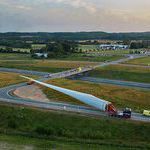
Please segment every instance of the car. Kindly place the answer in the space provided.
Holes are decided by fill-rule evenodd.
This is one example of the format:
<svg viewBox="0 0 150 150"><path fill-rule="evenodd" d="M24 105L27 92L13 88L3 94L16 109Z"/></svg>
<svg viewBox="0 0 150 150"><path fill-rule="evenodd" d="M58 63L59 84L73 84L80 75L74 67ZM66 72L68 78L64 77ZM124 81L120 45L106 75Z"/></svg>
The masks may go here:
<svg viewBox="0 0 150 150"><path fill-rule="evenodd" d="M143 113L144 116L150 116L150 111L148 110L144 110Z"/></svg>

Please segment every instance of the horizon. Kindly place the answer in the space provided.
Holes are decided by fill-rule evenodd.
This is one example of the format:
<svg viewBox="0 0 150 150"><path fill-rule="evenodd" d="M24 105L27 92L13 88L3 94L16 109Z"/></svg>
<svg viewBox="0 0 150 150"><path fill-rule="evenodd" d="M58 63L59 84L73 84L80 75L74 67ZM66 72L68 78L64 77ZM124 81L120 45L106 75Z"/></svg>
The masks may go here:
<svg viewBox="0 0 150 150"><path fill-rule="evenodd" d="M60 31L52 32L47 31L45 32L33 31L29 32L31 31L22 32L24 31L19 32L18 30L18 32L12 31L13 32L9 31L11 32L7 31L9 32L0 32L0 34L1 34L5 33L3 34L8 33L52 33L50 34L57 33L92 33L96 32L99 33L97 32L102 33L106 33L110 34L117 33L115 34L120 34L124 33L122 34L127 33L150 33L150 31L139 31L135 32L133 31L129 32L131 31L127 32L129 31L125 32L114 32L100 31L73 31L68 32L66 31L67 32L63 31L58 32Z"/></svg>

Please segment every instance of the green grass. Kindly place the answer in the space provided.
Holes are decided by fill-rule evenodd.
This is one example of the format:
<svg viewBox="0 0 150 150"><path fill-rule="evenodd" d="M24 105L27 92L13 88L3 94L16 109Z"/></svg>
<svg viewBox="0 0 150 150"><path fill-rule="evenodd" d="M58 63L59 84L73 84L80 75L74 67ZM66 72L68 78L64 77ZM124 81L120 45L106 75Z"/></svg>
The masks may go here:
<svg viewBox="0 0 150 150"><path fill-rule="evenodd" d="M51 72L58 72L71 69L73 68L77 68L81 66L81 67L86 66L90 66L97 65L97 63L93 62L89 62L73 61L68 61L52 60L33 60L34 59L27 61L28 60L12 61L14 60L6 61L0 61L0 67L13 68L21 69L32 70L38 71Z"/></svg>
<svg viewBox="0 0 150 150"><path fill-rule="evenodd" d="M99 45L79 45L79 49L82 49L83 51L90 50L95 50L99 48Z"/></svg>
<svg viewBox="0 0 150 150"><path fill-rule="evenodd" d="M117 49L119 50L101 50L99 46L100 45L79 45L79 49L82 49L83 52L91 52L89 51L94 52L96 52L98 54L109 54L116 55L129 54L130 52L130 50L129 49L125 50Z"/></svg>
<svg viewBox="0 0 150 150"><path fill-rule="evenodd" d="M149 99L150 95L149 91L145 91L137 90L129 88L126 88L118 86L108 85L102 84L98 84L82 81L76 81L65 79L57 79L53 80L49 80L48 83L62 87L91 94L95 96L109 101L113 103L116 107L121 109L122 108L129 107L133 109L134 111L141 112L145 109L149 109L150 103ZM47 96L49 99L57 101L71 103L71 104L75 104L86 105L79 101L63 94L61 93L48 88L42 87L41 87L43 91Z"/></svg>
<svg viewBox="0 0 150 150"><path fill-rule="evenodd" d="M97 62L112 61L117 60L122 58L122 56L99 56L96 54L73 54L71 55L66 57L60 58L57 59L61 60L65 60L80 61L84 61Z"/></svg>
<svg viewBox="0 0 150 150"><path fill-rule="evenodd" d="M149 123L132 122L123 120L99 117L98 118L81 116L69 113L57 112L53 112L43 111L21 107L17 107L2 105L0 105L0 120L4 120L0 122L0 141L6 142L10 144L19 145L27 145L40 148L47 148L54 147L58 149L83 149L98 149L107 150L105 149L118 150L123 150L121 149L127 150L132 148L135 149L150 149L150 136L149 138L150 128Z"/></svg>
<svg viewBox="0 0 150 150"><path fill-rule="evenodd" d="M26 52L30 53L30 49L28 48L13 48L13 51L15 51L18 52L16 51Z"/></svg>
<svg viewBox="0 0 150 150"><path fill-rule="evenodd" d="M21 54L7 53L0 53L0 61L3 60L3 61L6 60L4 61L15 60L13 61L18 60L31 60L32 59L29 54Z"/></svg>
<svg viewBox="0 0 150 150"><path fill-rule="evenodd" d="M118 49L120 50L100 50L96 53L101 54L105 54L114 55L118 55L129 54L130 52L130 50L126 49L128 50L122 50Z"/></svg>
<svg viewBox="0 0 150 150"><path fill-rule="evenodd" d="M0 147L1 149L4 148L8 150L26 150L28 147L28 149L37 150L48 149L65 150L89 150L93 149L96 150L102 149L100 150L129 150L130 148L130 146L124 146L126 147L114 145L113 146L102 142L101 144L91 144L76 142L64 140L56 139L44 139L32 138L30 137L9 135L0 134ZM136 147L136 149L141 149L137 147Z"/></svg>
<svg viewBox="0 0 150 150"><path fill-rule="evenodd" d="M143 57L135 59L130 60L126 62L123 62L128 64L139 65L150 66L150 56L146 57Z"/></svg>
<svg viewBox="0 0 150 150"><path fill-rule="evenodd" d="M89 76L94 77L98 77L112 79L123 80L130 81L141 82L150 83L150 69L148 68L139 67L131 66L115 65L109 65L109 66L98 68L90 72L89 71Z"/></svg>
<svg viewBox="0 0 150 150"><path fill-rule="evenodd" d="M30 46L34 49L40 49L47 46L46 45L46 44L33 44Z"/></svg>

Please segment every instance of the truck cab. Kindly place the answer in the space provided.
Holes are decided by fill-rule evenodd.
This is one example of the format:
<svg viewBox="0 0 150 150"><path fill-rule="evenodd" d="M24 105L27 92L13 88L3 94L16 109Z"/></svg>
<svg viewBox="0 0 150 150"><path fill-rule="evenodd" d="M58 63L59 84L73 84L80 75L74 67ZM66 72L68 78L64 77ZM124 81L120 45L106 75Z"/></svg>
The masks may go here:
<svg viewBox="0 0 150 150"><path fill-rule="evenodd" d="M123 118L131 118L131 114L132 112L131 108L125 108L123 111Z"/></svg>

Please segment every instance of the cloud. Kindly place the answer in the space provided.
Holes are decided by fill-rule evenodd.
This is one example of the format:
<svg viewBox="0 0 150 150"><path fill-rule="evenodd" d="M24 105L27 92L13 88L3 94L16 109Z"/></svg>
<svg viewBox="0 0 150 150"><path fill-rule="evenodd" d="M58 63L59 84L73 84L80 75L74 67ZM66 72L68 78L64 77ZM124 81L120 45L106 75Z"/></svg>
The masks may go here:
<svg viewBox="0 0 150 150"><path fill-rule="evenodd" d="M75 8L83 8L87 10L87 11L91 13L95 13L97 10L97 8L95 4L90 1L86 0L54 0L56 1L52 0L46 0L49 2L57 3L58 4L62 4L69 5Z"/></svg>
<svg viewBox="0 0 150 150"><path fill-rule="evenodd" d="M32 8L32 7L25 4L15 2L11 2L8 0L3 1L5 0L1 0L0 3L1 6L0 7L5 8L3 7L8 8L16 9L23 10L31 10Z"/></svg>

